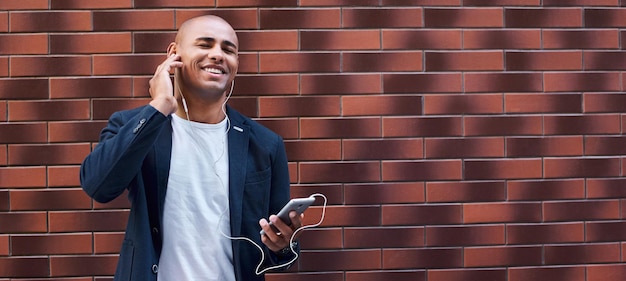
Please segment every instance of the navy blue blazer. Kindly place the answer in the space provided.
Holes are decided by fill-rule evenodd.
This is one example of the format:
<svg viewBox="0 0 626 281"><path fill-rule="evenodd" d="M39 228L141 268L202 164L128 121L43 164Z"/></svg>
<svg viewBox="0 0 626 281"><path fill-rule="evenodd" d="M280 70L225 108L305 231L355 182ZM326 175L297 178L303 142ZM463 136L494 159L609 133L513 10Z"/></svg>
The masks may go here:
<svg viewBox="0 0 626 281"><path fill-rule="evenodd" d="M127 190L131 206L127 227L119 258L114 281L139 280L156 280L161 249L163 209L167 187L172 147L172 131L170 119L151 106L147 105L139 108L114 113L110 118L107 126L102 130L99 143L83 162L80 171L81 184L86 193L96 201L104 203L112 200ZM258 220L278 212L290 198L288 164L282 138L268 129L231 108L226 108L232 126L228 132L229 174L229 200L231 236L236 237L245 236L255 241L264 248L266 258L265 267L288 261L293 257L279 257L262 244L260 240ZM260 251L249 242L238 240L232 242L234 265L236 278L240 281L264 280L264 275L256 276L255 270L261 258Z"/></svg>

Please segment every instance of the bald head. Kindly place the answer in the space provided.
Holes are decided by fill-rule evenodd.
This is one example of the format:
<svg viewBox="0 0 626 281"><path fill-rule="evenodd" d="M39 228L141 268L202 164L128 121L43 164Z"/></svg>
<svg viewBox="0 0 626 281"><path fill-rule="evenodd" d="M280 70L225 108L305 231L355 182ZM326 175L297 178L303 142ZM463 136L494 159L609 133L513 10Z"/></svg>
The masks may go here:
<svg viewBox="0 0 626 281"><path fill-rule="evenodd" d="M232 43L238 46L238 39L235 31L231 25L227 21L220 17L213 15L203 15L186 20L179 28L176 37L175 42L180 44L180 42L188 37L190 32L196 33L198 29L212 30L213 29L223 34L227 34L234 39Z"/></svg>

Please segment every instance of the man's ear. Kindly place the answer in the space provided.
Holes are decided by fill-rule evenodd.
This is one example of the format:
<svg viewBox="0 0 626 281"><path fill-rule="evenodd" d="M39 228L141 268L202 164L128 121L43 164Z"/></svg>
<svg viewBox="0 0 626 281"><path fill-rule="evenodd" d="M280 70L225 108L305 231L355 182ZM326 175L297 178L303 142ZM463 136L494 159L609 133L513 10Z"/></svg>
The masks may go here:
<svg viewBox="0 0 626 281"><path fill-rule="evenodd" d="M167 55L170 56L174 54L176 54L176 52L177 46L175 42L173 42L169 44L167 50Z"/></svg>

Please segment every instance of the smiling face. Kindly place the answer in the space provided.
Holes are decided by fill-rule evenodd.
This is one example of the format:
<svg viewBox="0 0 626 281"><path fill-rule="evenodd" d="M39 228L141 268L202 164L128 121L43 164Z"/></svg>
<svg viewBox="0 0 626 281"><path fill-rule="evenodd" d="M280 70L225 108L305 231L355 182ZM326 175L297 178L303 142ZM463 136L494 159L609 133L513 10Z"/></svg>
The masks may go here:
<svg viewBox="0 0 626 281"><path fill-rule="evenodd" d="M169 51L180 55L183 66L180 71L180 88L186 96L189 92L195 95L214 97L221 97L228 88L235 77L238 69L238 39L234 30L228 23L219 17L211 16L203 16L186 21L180 28L174 43L170 47Z"/></svg>

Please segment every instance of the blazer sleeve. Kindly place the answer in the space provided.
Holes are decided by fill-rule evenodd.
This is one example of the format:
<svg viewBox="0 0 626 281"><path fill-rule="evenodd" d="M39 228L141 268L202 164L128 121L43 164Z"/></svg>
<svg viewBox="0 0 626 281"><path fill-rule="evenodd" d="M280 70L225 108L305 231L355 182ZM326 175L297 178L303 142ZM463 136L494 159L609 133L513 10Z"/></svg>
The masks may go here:
<svg viewBox="0 0 626 281"><path fill-rule="evenodd" d="M95 148L84 160L80 169L80 179L81 185L85 192L96 201L104 203L112 200L124 192L139 172L144 159L156 140L160 131L169 119L154 108L148 105L134 110L117 112L111 116L107 125L101 132L99 142Z"/></svg>

